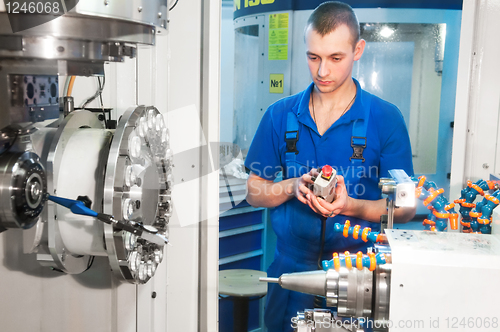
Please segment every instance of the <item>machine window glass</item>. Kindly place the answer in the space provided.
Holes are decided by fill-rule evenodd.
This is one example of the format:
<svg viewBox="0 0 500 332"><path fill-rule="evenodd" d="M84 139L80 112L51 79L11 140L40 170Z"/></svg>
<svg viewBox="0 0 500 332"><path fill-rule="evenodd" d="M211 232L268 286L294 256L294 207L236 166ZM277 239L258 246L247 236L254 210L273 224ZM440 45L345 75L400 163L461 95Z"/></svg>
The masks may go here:
<svg viewBox="0 0 500 332"><path fill-rule="evenodd" d="M257 37L259 36L259 29L258 25L250 25L248 26L240 27L235 29L236 33L236 34L240 34L252 36Z"/></svg>
<svg viewBox="0 0 500 332"><path fill-rule="evenodd" d="M255 108L253 113L250 108L258 104L257 102L259 95L259 72L255 69L259 68L259 25L252 25L239 28L235 30L235 41L234 94L234 125L233 140L243 151L244 156L248 149L261 117L255 115Z"/></svg>
<svg viewBox="0 0 500 332"><path fill-rule="evenodd" d="M259 37L259 23L234 28L234 65L227 70L234 70L234 76L227 75L227 80L231 80L232 85L230 90L233 94L232 103L228 102L228 95L223 98L221 108L221 130L220 161L221 172L220 177L220 212L225 211L236 206L244 200L246 193L245 189L246 175L243 168L243 161L263 113L257 107L259 98L261 81L258 70L261 59L260 50L261 39ZM226 83L223 70L221 82L223 92ZM229 54L221 54L221 59L227 58ZM222 43L231 43L223 38ZM220 66L224 67L223 59Z"/></svg>
<svg viewBox="0 0 500 332"><path fill-rule="evenodd" d="M402 113L409 131L412 146L414 170L418 174L435 174L436 172L443 66L446 32L446 24L441 24L362 23L361 28L361 37L366 40L367 44L362 58L357 62L353 71L353 76L358 79L362 88L398 106Z"/></svg>

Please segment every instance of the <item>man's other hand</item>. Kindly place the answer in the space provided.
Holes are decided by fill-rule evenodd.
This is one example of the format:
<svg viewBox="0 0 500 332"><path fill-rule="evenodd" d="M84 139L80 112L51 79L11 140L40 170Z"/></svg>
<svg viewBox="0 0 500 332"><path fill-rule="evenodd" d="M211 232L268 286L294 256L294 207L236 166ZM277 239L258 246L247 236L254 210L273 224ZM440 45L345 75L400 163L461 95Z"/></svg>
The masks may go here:
<svg viewBox="0 0 500 332"><path fill-rule="evenodd" d="M310 188L313 185L314 181L312 180L313 176L317 176L318 172L314 169L309 172L309 173L305 174L300 177L296 178L296 179L293 185L292 191L295 196L298 200L304 204L308 204L307 196L314 196Z"/></svg>
<svg viewBox="0 0 500 332"><path fill-rule="evenodd" d="M341 214L346 209L348 202L349 198L343 176L337 175L336 196L335 200L331 203L326 202L324 199L316 197L310 190L306 197L306 202L312 210L321 215L325 217L333 217L336 215Z"/></svg>

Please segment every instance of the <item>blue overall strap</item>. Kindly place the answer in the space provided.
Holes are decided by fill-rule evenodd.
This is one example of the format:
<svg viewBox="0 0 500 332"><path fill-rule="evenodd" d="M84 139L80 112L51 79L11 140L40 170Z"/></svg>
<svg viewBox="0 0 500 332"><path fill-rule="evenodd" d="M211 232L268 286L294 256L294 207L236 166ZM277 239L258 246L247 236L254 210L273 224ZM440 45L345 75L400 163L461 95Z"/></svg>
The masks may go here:
<svg viewBox="0 0 500 332"><path fill-rule="evenodd" d="M353 124L351 142L351 146L353 149L353 154L350 158L351 164L354 166L361 166L365 160L363 156L363 152L366 147L367 143L366 135L369 121L370 110L371 106L371 94L365 94L369 97L366 100L366 104L364 108L364 118L355 120Z"/></svg>
<svg viewBox="0 0 500 332"><path fill-rule="evenodd" d="M287 115L287 119L285 137L286 147L287 149L285 153L285 164L287 171L290 167L294 167L291 164L296 160L296 156L299 152L297 149L297 142L299 138L299 124L298 119L295 113L291 109Z"/></svg>

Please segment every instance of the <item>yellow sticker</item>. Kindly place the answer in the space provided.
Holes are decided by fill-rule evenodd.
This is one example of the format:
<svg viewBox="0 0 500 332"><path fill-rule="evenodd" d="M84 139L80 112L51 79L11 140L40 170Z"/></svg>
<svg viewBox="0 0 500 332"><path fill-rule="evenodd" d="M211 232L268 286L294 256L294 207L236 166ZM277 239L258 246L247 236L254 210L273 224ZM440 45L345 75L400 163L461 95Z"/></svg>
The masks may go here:
<svg viewBox="0 0 500 332"><path fill-rule="evenodd" d="M278 22L277 15L280 15L278 14L272 14L270 15L269 16L269 29L277 29L278 27Z"/></svg>
<svg viewBox="0 0 500 332"><path fill-rule="evenodd" d="M288 24L289 24L288 20L289 16L288 13L283 13L281 14L270 14L269 21L269 28L272 29L277 29L284 28L288 29Z"/></svg>
<svg viewBox="0 0 500 332"><path fill-rule="evenodd" d="M288 29L283 29L279 30L277 29L273 29L269 34L269 45L287 45L288 43Z"/></svg>
<svg viewBox="0 0 500 332"><path fill-rule="evenodd" d="M288 56L287 58L288 45L270 45L269 48L269 60L287 60Z"/></svg>
<svg viewBox="0 0 500 332"><path fill-rule="evenodd" d="M270 87L269 92L272 93L276 93L283 94L284 90L284 74L270 74Z"/></svg>
<svg viewBox="0 0 500 332"><path fill-rule="evenodd" d="M282 13L280 14L269 14L269 25L268 48L268 60L288 60L288 43L289 21L289 13Z"/></svg>

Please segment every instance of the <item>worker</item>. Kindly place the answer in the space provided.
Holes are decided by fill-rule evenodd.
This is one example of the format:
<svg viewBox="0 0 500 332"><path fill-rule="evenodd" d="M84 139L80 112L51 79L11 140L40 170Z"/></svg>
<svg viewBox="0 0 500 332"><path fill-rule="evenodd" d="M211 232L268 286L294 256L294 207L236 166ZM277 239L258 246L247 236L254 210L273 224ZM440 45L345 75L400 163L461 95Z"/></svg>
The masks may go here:
<svg viewBox="0 0 500 332"><path fill-rule="evenodd" d="M260 123L246 157L245 164L250 173L247 183L247 202L253 206L273 208L271 212L272 225L277 237L277 246L274 259L268 270L268 277L278 277L283 274L317 269L318 260L330 259L333 252L365 250L368 245L360 240L348 239L333 231L334 222L344 223L348 218L353 226L371 227L374 232L380 230L380 216L386 213L386 202L382 197L378 184L380 177L387 177L389 169L404 169L409 176L413 174L412 155L408 133L401 113L397 107L363 90L352 76L353 63L361 59L366 43L360 37L360 27L354 12L349 5L339 2L324 2L315 9L308 20L305 30L306 56L312 82L303 92L279 100L268 108ZM279 285L269 284L265 313L265 323L270 332L292 330L292 318L305 309L314 307L314 296L283 290ZM329 164L339 173L335 201L329 203L314 196L309 187L318 167ZM396 222L408 222L415 214L415 208L398 208L394 217ZM281 171L282 179L276 178Z"/></svg>

